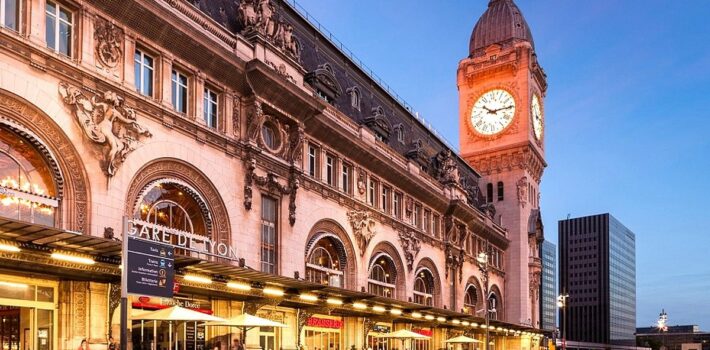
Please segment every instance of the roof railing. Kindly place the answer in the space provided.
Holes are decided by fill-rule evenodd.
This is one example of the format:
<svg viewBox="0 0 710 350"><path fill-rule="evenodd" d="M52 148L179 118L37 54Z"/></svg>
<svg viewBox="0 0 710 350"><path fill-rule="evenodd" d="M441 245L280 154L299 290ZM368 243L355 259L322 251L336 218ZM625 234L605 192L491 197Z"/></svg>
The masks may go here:
<svg viewBox="0 0 710 350"><path fill-rule="evenodd" d="M435 128L426 120L408 103L400 96L381 78L340 41L326 28L312 16L295 0L283 0L283 2L290 6L292 9L317 30L337 48L353 62L383 90L388 94L417 121L434 135L436 139L457 153L459 153L459 149L450 142Z"/></svg>

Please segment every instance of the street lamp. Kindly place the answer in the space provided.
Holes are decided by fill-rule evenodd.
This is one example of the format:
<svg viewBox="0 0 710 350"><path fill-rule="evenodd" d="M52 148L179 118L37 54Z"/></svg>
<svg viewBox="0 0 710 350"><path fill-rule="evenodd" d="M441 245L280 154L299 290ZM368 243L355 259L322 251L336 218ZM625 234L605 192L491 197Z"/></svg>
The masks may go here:
<svg viewBox="0 0 710 350"><path fill-rule="evenodd" d="M567 326L566 328L567 320L567 301L570 295L566 293L558 296L557 299L557 307L562 309L563 318L562 323L562 335L563 349L566 349L566 338Z"/></svg>
<svg viewBox="0 0 710 350"><path fill-rule="evenodd" d="M489 309L489 272L488 263L489 257L487 252L483 251L478 254L476 259L479 268L482 274L484 285L484 306L486 327L485 330L485 338L486 350L490 349L489 330L489 312L492 312Z"/></svg>

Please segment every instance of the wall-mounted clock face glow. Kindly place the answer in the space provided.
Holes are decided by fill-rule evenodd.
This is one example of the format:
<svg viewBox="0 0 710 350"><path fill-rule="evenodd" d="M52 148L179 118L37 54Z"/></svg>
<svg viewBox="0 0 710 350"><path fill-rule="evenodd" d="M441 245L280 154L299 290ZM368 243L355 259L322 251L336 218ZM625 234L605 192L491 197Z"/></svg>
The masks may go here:
<svg viewBox="0 0 710 350"><path fill-rule="evenodd" d="M543 128L544 126L542 113L540 103L538 96L534 94L532 98L531 106L531 110L534 134L537 140L541 140L543 133Z"/></svg>
<svg viewBox="0 0 710 350"><path fill-rule="evenodd" d="M494 89L483 94L475 103L471 112L471 124L476 131L484 135L494 135L505 129L513 120L515 113L515 101L512 95L507 91L500 89Z"/></svg>

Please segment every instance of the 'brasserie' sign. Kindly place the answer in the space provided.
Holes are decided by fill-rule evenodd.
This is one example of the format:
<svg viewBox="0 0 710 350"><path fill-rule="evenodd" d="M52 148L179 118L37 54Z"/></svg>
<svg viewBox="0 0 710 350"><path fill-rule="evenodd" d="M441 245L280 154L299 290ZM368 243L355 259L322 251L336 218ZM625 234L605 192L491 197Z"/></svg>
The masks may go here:
<svg viewBox="0 0 710 350"><path fill-rule="evenodd" d="M163 226L136 219L129 219L130 226L128 234L130 236L174 246L175 248L182 249L200 254L204 254L232 260L238 260L237 252L235 248L223 242L218 242L208 237Z"/></svg>

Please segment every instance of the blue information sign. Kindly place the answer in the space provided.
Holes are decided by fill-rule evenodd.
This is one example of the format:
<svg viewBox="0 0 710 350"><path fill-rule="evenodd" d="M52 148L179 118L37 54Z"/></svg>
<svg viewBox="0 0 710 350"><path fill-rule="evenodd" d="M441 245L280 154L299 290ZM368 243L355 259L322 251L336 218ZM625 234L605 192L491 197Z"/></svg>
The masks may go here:
<svg viewBox="0 0 710 350"><path fill-rule="evenodd" d="M132 294L168 298L173 298L174 269L174 248L171 246L128 236L127 261L127 293Z"/></svg>

